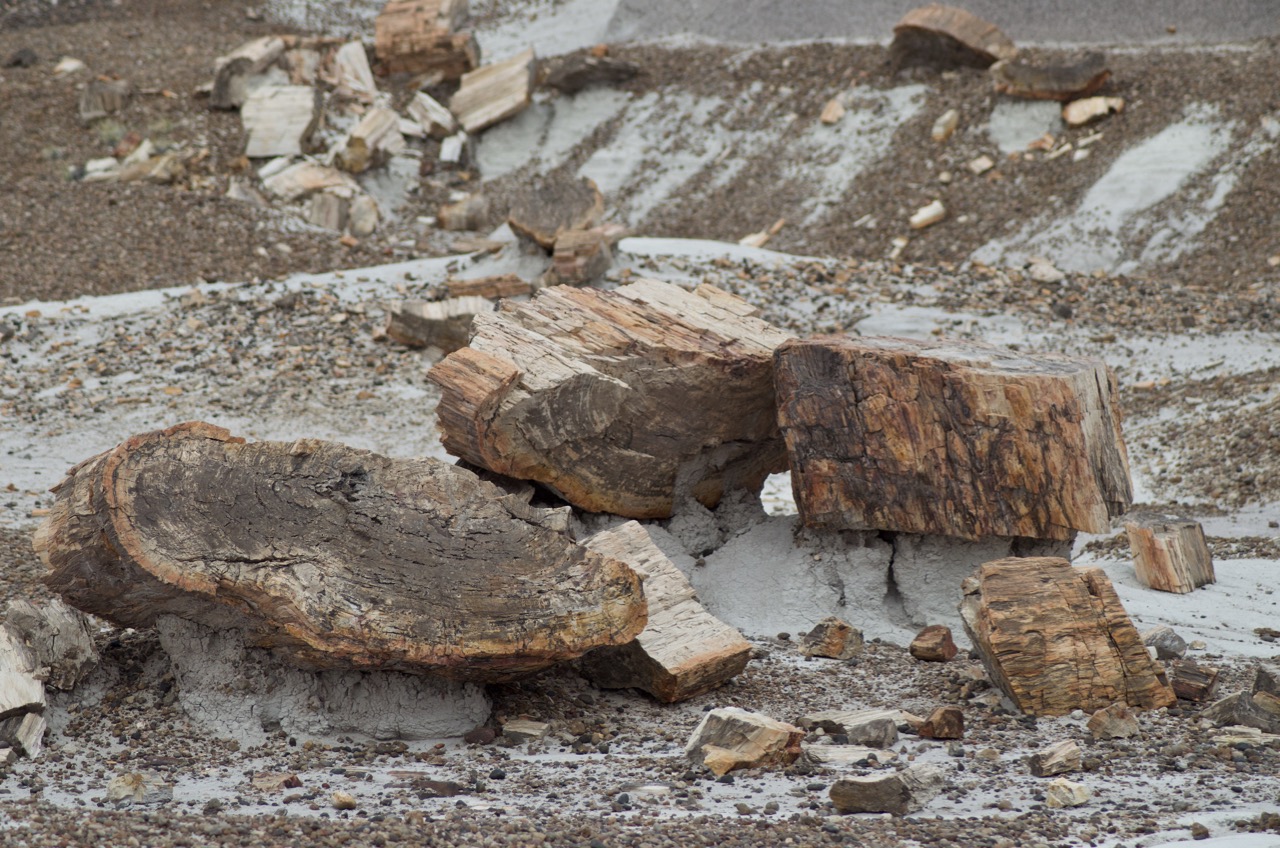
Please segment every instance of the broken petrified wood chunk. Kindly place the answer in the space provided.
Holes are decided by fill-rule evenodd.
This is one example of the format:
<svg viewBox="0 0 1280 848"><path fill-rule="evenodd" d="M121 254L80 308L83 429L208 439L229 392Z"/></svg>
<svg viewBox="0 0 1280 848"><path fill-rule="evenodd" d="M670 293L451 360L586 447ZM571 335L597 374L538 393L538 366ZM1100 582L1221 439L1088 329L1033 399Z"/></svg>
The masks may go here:
<svg viewBox="0 0 1280 848"><path fill-rule="evenodd" d="M611 560L623 561L644 578L644 589L649 611L648 624L634 641L624 646L597 648L579 662L585 676L603 688L638 688L669 704L710 691L743 671L750 657L751 646L737 630L715 618L702 607L686 577L654 543L641 525L631 522L592 537L584 543L587 548Z"/></svg>
<svg viewBox="0 0 1280 848"><path fill-rule="evenodd" d="M898 724L900 713L895 710L829 710L805 715L797 722L804 728L819 727L829 734L846 736L850 744L867 746L884 749L892 745L898 740Z"/></svg>
<svg viewBox="0 0 1280 848"><path fill-rule="evenodd" d="M964 735L964 717L961 708L953 706L942 706L934 709L918 729L918 736L928 739L951 740L962 739Z"/></svg>
<svg viewBox="0 0 1280 848"><path fill-rule="evenodd" d="M896 816L904 816L921 809L940 792L945 782L942 770L934 766L916 765L899 772L841 779L835 782L828 793L838 813L889 813Z"/></svg>
<svg viewBox="0 0 1280 848"><path fill-rule="evenodd" d="M991 67L991 74L996 92L1023 98L1062 101L1069 101L1088 96L1099 90L1111 76L1105 58L1101 53L1092 52L1077 62L1063 65L1037 65L1017 60L1002 61Z"/></svg>
<svg viewBox="0 0 1280 848"><path fill-rule="evenodd" d="M406 107L406 111L432 139L442 140L458 132L458 124L452 113L444 106L424 92L417 92Z"/></svg>
<svg viewBox="0 0 1280 848"><path fill-rule="evenodd" d="M1046 806L1054 809L1080 806L1088 802L1092 795L1091 791L1087 786L1059 777L1049 783L1045 790L1046 800Z"/></svg>
<svg viewBox="0 0 1280 848"><path fill-rule="evenodd" d="M586 230L568 230L561 233L555 238L552 271L556 282L569 285L592 285L598 283L608 271L613 260L607 235L598 228Z"/></svg>
<svg viewBox="0 0 1280 848"><path fill-rule="evenodd" d="M79 105L79 118L87 123L120 111L125 106L133 88L127 80L104 80L95 78L88 83L82 93Z"/></svg>
<svg viewBox="0 0 1280 848"><path fill-rule="evenodd" d="M1218 683L1219 669L1201 665L1189 660L1175 663L1172 667L1170 675L1170 683L1178 699L1198 703L1208 702L1213 696Z"/></svg>
<svg viewBox="0 0 1280 848"><path fill-rule="evenodd" d="M467 133L475 133L517 114L529 106L531 102L535 60L534 50L530 48L508 60L484 66L462 76L460 88L450 101L449 108Z"/></svg>
<svg viewBox="0 0 1280 848"><path fill-rule="evenodd" d="M1111 115L1123 112L1125 105L1124 99L1119 97L1103 97L1099 96L1083 98L1064 104L1062 111L1063 121L1070 127L1081 127Z"/></svg>
<svg viewBox="0 0 1280 848"><path fill-rule="evenodd" d="M514 274L507 274L480 278L447 280L445 284L449 297L456 298L476 296L493 299L524 296L532 293L533 288L530 283Z"/></svg>
<svg viewBox="0 0 1280 848"><path fill-rule="evenodd" d="M1156 649L1156 658L1162 660L1171 660L1181 658L1187 653L1187 642L1171 628L1165 625L1160 625L1141 632L1144 645Z"/></svg>
<svg viewBox="0 0 1280 848"><path fill-rule="evenodd" d="M99 656L89 621L84 614L56 598L38 605L24 599L11 601L5 613L4 626L15 639L25 644L34 660L34 672L51 688L66 691L71 690L97 666Z"/></svg>
<svg viewBox="0 0 1280 848"><path fill-rule="evenodd" d="M997 27L965 10L936 4L909 10L894 28L894 38L890 48L892 59L896 65L925 65L937 67L965 66L984 68L999 60L1011 59L1018 53L1014 43Z"/></svg>
<svg viewBox="0 0 1280 848"><path fill-rule="evenodd" d="M558 287L543 290L529 303L502 301L497 312L476 315L471 345L448 356L429 373L442 390L438 413L443 444L450 453L506 476L540 482L579 508L633 518L669 518L676 503L692 496L708 508L716 506L725 492L740 489L757 493L767 475L785 469L785 453L777 430L771 365L773 348L787 336L753 317L748 303L707 285L692 293L671 284L644 280L611 291Z"/></svg>
<svg viewBox="0 0 1280 848"><path fill-rule="evenodd" d="M405 149L405 141L399 130L399 116L393 110L383 107L375 107L368 110L336 152L334 162L345 170L352 173L361 173L371 168L382 164L393 155Z"/></svg>
<svg viewBox="0 0 1280 848"><path fill-rule="evenodd" d="M1216 582L1212 559L1202 527L1199 522L1170 515L1154 514L1138 514L1127 519L1125 525L1134 560L1135 575L1141 584L1152 589L1175 593L1188 593L1202 586Z"/></svg>
<svg viewBox="0 0 1280 848"><path fill-rule="evenodd" d="M46 583L73 605L123 626L148 627L167 614L212 627L240 627L248 647L272 648L300 666L317 669L387 669L482 681L509 679L583 654L596 646L628 643L643 629L647 615L639 578L624 564L585 550L554 527L564 519L560 511L539 509L466 471L433 459L396 460L320 440L245 443L219 427L190 423L138 436L77 466L56 490L58 498L34 545L49 569Z"/></svg>
<svg viewBox="0 0 1280 848"><path fill-rule="evenodd" d="M1270 734L1280 734L1280 699L1265 693L1236 692L1215 702L1201 713L1201 717L1219 727L1235 725L1256 728Z"/></svg>
<svg viewBox="0 0 1280 848"><path fill-rule="evenodd" d="M466 22L468 11L468 0L390 0L375 20L375 52L387 73L438 74L445 80L455 80L476 67L479 59L479 48L471 34L455 31Z"/></svg>
<svg viewBox="0 0 1280 848"><path fill-rule="evenodd" d="M705 714L686 745L685 755L693 761L704 764L718 777L740 768L765 768L789 765L800 756L804 732L795 726L735 707L714 709Z"/></svg>
<svg viewBox="0 0 1280 848"><path fill-rule="evenodd" d="M864 648L864 641L862 632L847 622L833 616L820 621L802 640L801 647L804 655L811 657L815 656L843 660L847 660L861 653Z"/></svg>
<svg viewBox="0 0 1280 848"><path fill-rule="evenodd" d="M266 36L243 44L231 53L215 60L214 80L209 102L212 107L218 109L237 109L245 102L247 92L245 84L249 77L261 73L281 56L285 48L284 39L274 36Z"/></svg>
<svg viewBox="0 0 1280 848"><path fill-rule="evenodd" d="M958 652L950 628L943 625L931 625L921 630L911 643L909 647L909 653L915 658L923 661L934 662L947 662L954 658Z"/></svg>
<svg viewBox="0 0 1280 848"><path fill-rule="evenodd" d="M1032 775L1038 777L1049 777L1079 771L1082 766L1082 750L1074 740L1066 740L1054 744L1032 755L1027 761Z"/></svg>
<svg viewBox="0 0 1280 848"><path fill-rule="evenodd" d="M482 312L492 312L496 306L495 302L483 297L467 296L438 301L404 301L391 304L388 308L387 336L397 342L412 347L434 346L447 353L460 349L468 343L474 316Z"/></svg>
<svg viewBox="0 0 1280 848"><path fill-rule="evenodd" d="M308 150L312 134L318 126L322 115L322 96L318 90L308 86L261 86L250 93L241 110L241 117L247 137L245 155L250 158L260 158L300 155Z"/></svg>
<svg viewBox="0 0 1280 848"><path fill-rule="evenodd" d="M546 76L546 85L566 94L575 94L589 87L597 85L616 85L630 80L639 73L640 67L634 63L606 56L596 56L589 53L577 53L554 61Z"/></svg>
<svg viewBox="0 0 1280 848"><path fill-rule="evenodd" d="M516 234L549 251L555 249L558 237L572 230L587 230L596 226L601 220L604 210L603 196L594 182L587 178L555 176L534 185L514 200L508 218L508 223Z"/></svg>
<svg viewBox="0 0 1280 848"><path fill-rule="evenodd" d="M1009 558L982 565L965 583L960 611L966 631L978 651L992 681L1025 713L1041 716L1065 715L1076 709L1094 711L1118 702L1147 709L1173 705L1176 699L1144 645L1104 572L1097 568L1074 568L1063 558Z"/></svg>
<svg viewBox="0 0 1280 848"><path fill-rule="evenodd" d="M993 536L1069 540L1078 531L1108 533L1111 517L1123 513L1131 501L1128 460L1121 432L1115 379L1099 360L1044 354L1022 354L975 342L833 337L783 343L775 356L780 425L786 439L799 514L807 526L831 529L872 529L955 536L970 539Z"/></svg>
<svg viewBox="0 0 1280 848"><path fill-rule="evenodd" d="M1096 740L1122 739L1141 735L1141 729L1136 716L1127 704L1117 703L1095 711L1088 721L1087 728L1091 736Z"/></svg>

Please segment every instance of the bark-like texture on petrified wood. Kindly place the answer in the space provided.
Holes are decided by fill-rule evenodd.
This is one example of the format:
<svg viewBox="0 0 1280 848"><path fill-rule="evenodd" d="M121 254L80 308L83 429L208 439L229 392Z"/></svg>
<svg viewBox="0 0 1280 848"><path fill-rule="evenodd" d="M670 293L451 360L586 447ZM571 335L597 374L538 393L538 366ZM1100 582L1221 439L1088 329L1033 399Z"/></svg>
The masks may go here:
<svg viewBox="0 0 1280 848"><path fill-rule="evenodd" d="M690 496L714 508L725 491L741 488L758 491L766 475L786 469L785 450L777 426L771 353L788 336L754 317L754 308L738 298L704 284L694 294L669 284L644 279L613 291L559 287L542 290L530 303L503 302L497 312L476 315L471 344L438 363L428 376L442 388L438 412L443 444L450 453L506 476L541 482L581 509L643 519L671 517L674 504Z"/></svg>
<svg viewBox="0 0 1280 848"><path fill-rule="evenodd" d="M581 548L555 527L564 519L558 511L539 509L460 468L432 459L397 460L319 440L245 443L219 427L193 422L139 436L76 467L59 487L52 513L36 535L36 549L50 570L45 582L73 605L123 626L148 627L165 613L209 626L242 628L252 647L274 648L300 666L319 669L380 669L430 673L471 681L502 681L581 655L594 647L628 643L645 627L647 612L639 577L624 564Z"/></svg>
<svg viewBox="0 0 1280 848"><path fill-rule="evenodd" d="M984 564L964 583L964 596L960 609L964 625L994 683L1029 715L1058 716L1080 709L1091 712L1119 702L1149 710L1173 704L1176 700L1158 665L1152 660L1105 573L1099 568L1074 568L1065 559L1047 558L1010 558Z"/></svg>
<svg viewBox="0 0 1280 848"><path fill-rule="evenodd" d="M1101 361L1048 354L1021 354L974 342L832 337L784 343L776 353L779 422L787 442L798 509L805 525L833 529L875 529L976 539L991 536L1070 540L1076 531L1108 533L1111 517L1125 512L1132 496L1114 377Z"/></svg>

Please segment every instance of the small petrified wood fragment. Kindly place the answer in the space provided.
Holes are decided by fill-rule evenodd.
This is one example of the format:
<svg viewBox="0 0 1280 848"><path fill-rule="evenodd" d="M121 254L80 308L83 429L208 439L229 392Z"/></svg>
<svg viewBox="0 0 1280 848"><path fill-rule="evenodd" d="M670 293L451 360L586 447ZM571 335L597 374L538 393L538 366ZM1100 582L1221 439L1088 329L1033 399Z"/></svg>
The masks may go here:
<svg viewBox="0 0 1280 848"><path fill-rule="evenodd" d="M909 645L909 653L918 660L930 662L948 662L958 654L958 649L954 642L950 628L943 625L930 625L921 630Z"/></svg>
<svg viewBox="0 0 1280 848"><path fill-rule="evenodd" d="M374 21L376 54L387 73L439 74L442 79L455 80L476 67L479 59L479 48L470 33L455 31L465 22L468 12L467 0L390 0Z"/></svg>
<svg viewBox="0 0 1280 848"><path fill-rule="evenodd" d="M925 65L939 67L962 66L985 68L998 60L1012 59L1017 53L1015 45L997 26L962 9L935 3L908 11L894 28L894 38L890 49L892 60L896 65Z"/></svg>
<svg viewBox="0 0 1280 848"><path fill-rule="evenodd" d="M1041 716L1061 716L1078 709L1092 712L1119 702L1149 710L1171 705L1177 700L1141 640L1105 573L1099 568L1075 568L1060 558L1008 558L982 565L965 583L960 611L966 629L993 682L1025 713Z"/></svg>
<svg viewBox="0 0 1280 848"><path fill-rule="evenodd" d="M673 285L644 279L613 291L559 287L544 289L529 303L502 302L497 312L476 315L471 345L448 356L429 373L442 390L438 413L443 444L451 454L506 476L541 482L580 509L641 519L670 517L675 503L690 497L714 508L727 490L759 491L765 477L786 467L785 450L777 429L771 353L787 336L752 315L750 305L709 285L691 293Z"/></svg>
<svg viewBox="0 0 1280 848"><path fill-rule="evenodd" d="M830 337L784 343L775 356L780 426L786 438L798 511L806 526L844 530L887 530L975 539L992 536L1068 540L1078 531L1108 533L1111 518L1126 511L1132 496L1114 377L1102 361L1048 354L1029 355L967 341Z"/></svg>
<svg viewBox="0 0 1280 848"><path fill-rule="evenodd" d="M1189 593L1199 587L1216 582L1212 559L1202 527L1199 522L1170 515L1138 514L1127 519L1125 525L1133 556L1136 577L1146 588L1175 593Z"/></svg>
<svg viewBox="0 0 1280 848"><path fill-rule="evenodd" d="M732 707L713 710L705 714L686 745L685 755L695 762L704 764L718 777L734 769L782 767L794 762L802 754L801 742L805 733L798 727L759 714Z"/></svg>
<svg viewBox="0 0 1280 848"><path fill-rule="evenodd" d="M1170 671L1170 683L1178 699L1202 704L1212 699L1216 690L1220 672L1217 668L1201 665L1189 660L1175 662Z"/></svg>
<svg viewBox="0 0 1280 848"><path fill-rule="evenodd" d="M837 812L844 814L855 813L887 813L897 816L904 816L921 809L940 792L945 783L945 775L939 767L926 765L915 765L901 771L841 779L832 784L829 796Z"/></svg>
<svg viewBox="0 0 1280 848"><path fill-rule="evenodd" d="M587 548L611 560L622 561L643 577L649 612L648 624L635 640L623 646L596 648L579 662L584 675L603 688L638 688L669 704L712 690L743 671L751 655L751 645L737 630L712 616L697 600L688 579L655 544L641 525L631 522L596 535L584 542Z"/></svg>
<svg viewBox="0 0 1280 848"><path fill-rule="evenodd" d="M964 717L961 708L954 706L942 706L934 709L918 729L918 734L921 738L944 740L956 740L964 738Z"/></svg>
<svg viewBox="0 0 1280 848"><path fill-rule="evenodd" d="M604 210L604 199L595 182L587 178L553 176L531 186L513 201L507 222L517 235L533 242L549 252L556 248L558 238L572 231L587 231L600 223ZM598 234L596 241L607 247L607 240ZM572 245L567 245L565 249L577 249Z"/></svg>
<svg viewBox="0 0 1280 848"><path fill-rule="evenodd" d="M468 343L474 316L480 312L493 312L496 303L484 297L466 296L450 298L442 301L403 301L390 304L387 310L388 320L386 331L388 337L404 345L417 348L434 346L447 353L457 350Z"/></svg>
<svg viewBox="0 0 1280 848"><path fill-rule="evenodd" d="M73 605L125 627L148 627L167 614L212 627L238 627L251 647L272 648L302 667L317 669L380 669L424 673L480 682L506 680L581 655L598 646L629 643L644 627L647 613L639 578L626 565L582 548L562 533L563 511L539 509L462 469L433 459L393 459L319 440L247 443L209 424L190 423L138 436L77 466L57 489L57 501L34 541L49 570L46 583Z"/></svg>
<svg viewBox="0 0 1280 848"><path fill-rule="evenodd" d="M1088 53L1080 61L1070 64L1038 65L1017 60L1002 61L991 67L991 74L996 91L1003 94L1030 99L1053 100L1064 102L1088 96L1101 89L1111 75L1105 58L1101 53Z"/></svg>
<svg viewBox="0 0 1280 848"><path fill-rule="evenodd" d="M823 657L842 660L848 660L861 653L864 648L864 639L861 631L842 619L833 616L822 620L802 639L801 648L806 657Z"/></svg>
<svg viewBox="0 0 1280 848"><path fill-rule="evenodd" d="M1064 740L1056 743L1028 757L1029 769L1034 777L1050 777L1078 771L1082 768L1082 750L1074 740Z"/></svg>

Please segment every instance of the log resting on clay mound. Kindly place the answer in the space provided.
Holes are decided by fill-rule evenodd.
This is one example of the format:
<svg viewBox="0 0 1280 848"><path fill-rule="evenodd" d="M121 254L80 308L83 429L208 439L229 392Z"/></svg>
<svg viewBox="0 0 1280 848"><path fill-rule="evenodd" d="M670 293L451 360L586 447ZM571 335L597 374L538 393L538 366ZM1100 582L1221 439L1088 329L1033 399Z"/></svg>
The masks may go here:
<svg viewBox="0 0 1280 848"><path fill-rule="evenodd" d="M34 542L50 572L45 582L73 605L125 627L150 627L165 614L213 627L242 629L248 647L270 648L302 668L398 670L479 682L512 679L603 646L627 644L644 628L648 615L639 577L627 565L576 545L564 531L567 510L538 509L465 470L433 459L394 459L320 440L247 443L209 424L191 423L137 436L77 466L57 489L53 510Z"/></svg>
<svg viewBox="0 0 1280 848"><path fill-rule="evenodd" d="M468 462L510 477L540 482L580 509L639 519L670 518L675 505L690 497L713 509L727 490L742 489L758 492L766 476L786 469L785 449L777 427L773 380L772 350L788 336L760 320L747 302L706 284L691 293L671 284L642 280L612 291L558 287L543 290L529 303L502 302L497 312L476 315L470 346L453 353L433 368L429 377L442 388L438 412L444 448Z"/></svg>
<svg viewBox="0 0 1280 848"><path fill-rule="evenodd" d="M878 530L944 535L974 540L990 536L1070 540L1076 532L1109 533L1111 518L1127 510L1132 494L1114 376L1100 360L1049 354L1023 354L975 342L951 340L921 341L889 337L857 338L837 337L785 342L776 353L779 420L790 453L793 486L800 515L806 526L842 530Z"/></svg>

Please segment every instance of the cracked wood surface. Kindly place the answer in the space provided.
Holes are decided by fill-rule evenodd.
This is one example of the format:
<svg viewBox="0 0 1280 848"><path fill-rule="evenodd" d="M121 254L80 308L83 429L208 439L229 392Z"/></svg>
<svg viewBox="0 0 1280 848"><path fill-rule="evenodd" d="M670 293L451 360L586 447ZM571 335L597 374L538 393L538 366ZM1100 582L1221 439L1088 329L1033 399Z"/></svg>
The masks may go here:
<svg viewBox="0 0 1280 848"><path fill-rule="evenodd" d="M1176 700L1160 666L1153 661L1106 575L1100 568L1073 568L1066 559L1044 558L1008 558L986 563L965 581L960 611L966 629L992 679L1025 714L1058 717L1079 709L1092 712L1120 702L1148 710L1173 705Z"/></svg>
<svg viewBox="0 0 1280 848"><path fill-rule="evenodd" d="M975 342L833 337L783 343L776 352L779 422L789 450L794 492L801 517L807 526L831 529L874 529L978 539L991 536L1070 540L1076 531L1109 533L1111 518L1123 513L1133 498L1114 377L1102 361L1049 354L1022 354Z"/></svg>
<svg viewBox="0 0 1280 848"><path fill-rule="evenodd" d="M471 344L438 363L428 376L442 388L438 414L444 447L452 454L503 475L540 482L580 509L641 519L670 517L675 503L691 496L709 508L716 506L726 491L740 488L758 492L766 476L786 468L785 450L777 426L773 382L772 350L788 336L756 318L746 302L706 285L691 293L671 284L642 280L612 291L556 287L542 290L530 303L503 302L497 312L476 315Z"/></svg>
<svg viewBox="0 0 1280 848"><path fill-rule="evenodd" d="M272 648L303 667L428 672L463 680L496 681L523 675L604 645L626 644L644 628L648 616L639 576L623 563L586 550L563 533L563 511L536 508L465 470L433 459L398 460L320 440L247 443L209 424L190 423L138 436L77 466L59 487L52 513L35 537L36 549L50 570L45 582L73 605L122 626L148 627L166 613L210 626L244 628L253 647Z"/></svg>

